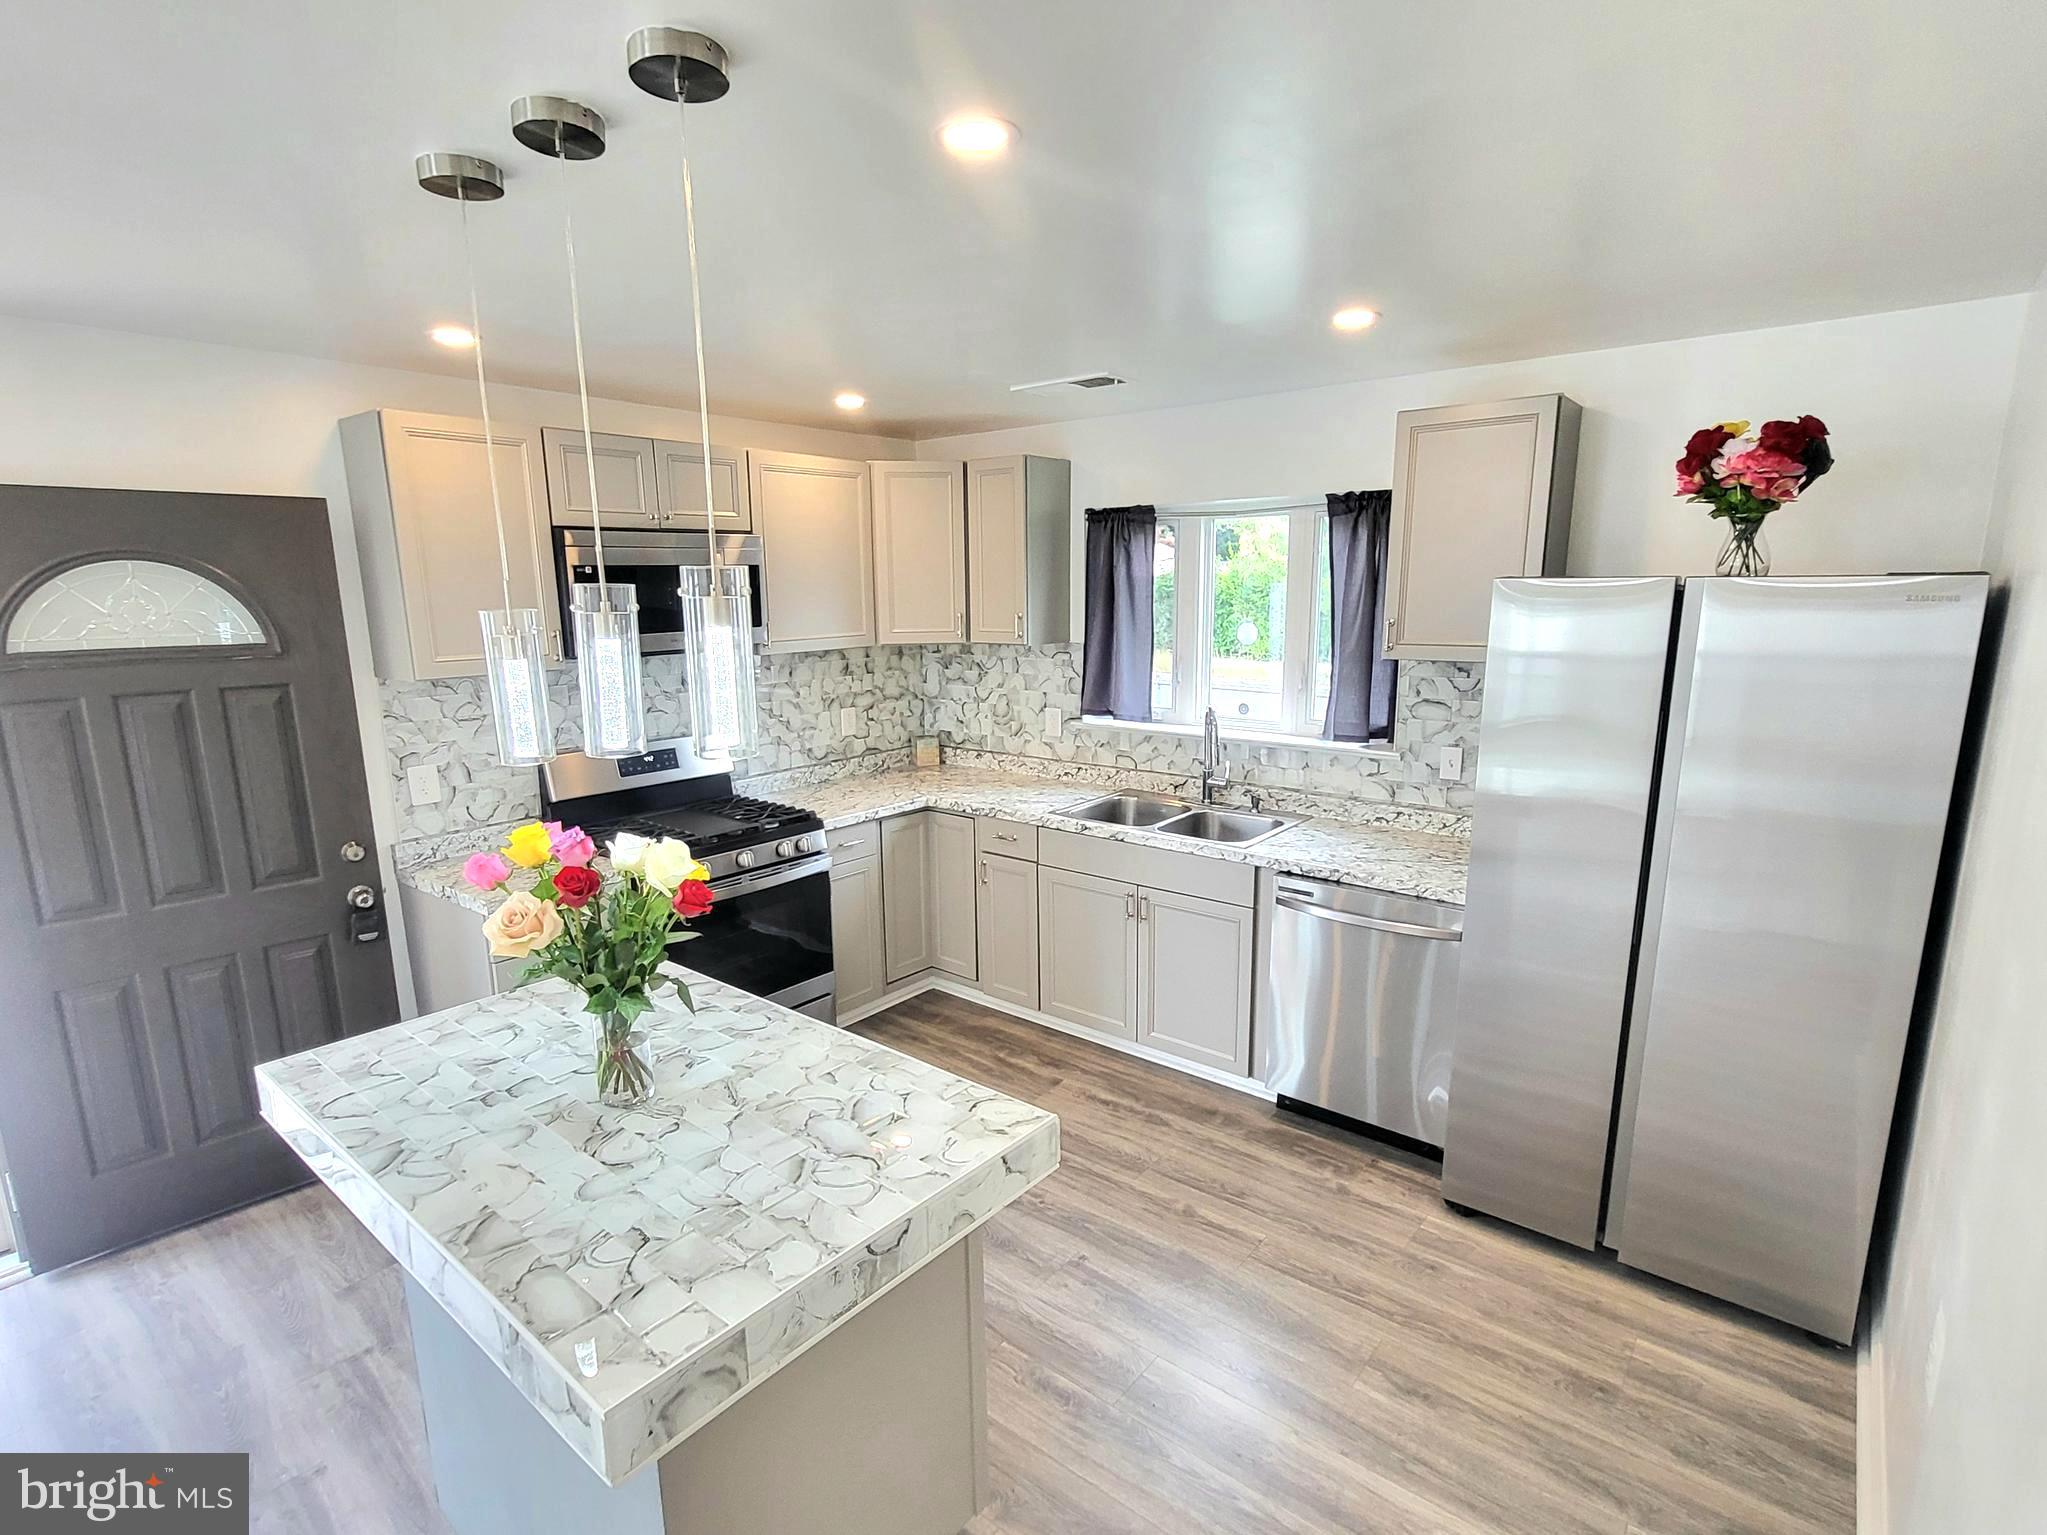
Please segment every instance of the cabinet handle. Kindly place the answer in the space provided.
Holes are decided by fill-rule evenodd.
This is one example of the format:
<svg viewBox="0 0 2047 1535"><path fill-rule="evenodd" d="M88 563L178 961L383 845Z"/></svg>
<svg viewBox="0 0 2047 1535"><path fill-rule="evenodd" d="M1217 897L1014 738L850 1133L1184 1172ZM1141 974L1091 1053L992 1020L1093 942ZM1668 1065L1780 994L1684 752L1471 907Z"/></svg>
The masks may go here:
<svg viewBox="0 0 2047 1535"><path fill-rule="evenodd" d="M990 866L984 858L980 865L981 882L984 886L989 884L990 880Z"/></svg>
<svg viewBox="0 0 2047 1535"><path fill-rule="evenodd" d="M1137 906L1137 919L1141 923L1150 921L1150 902L1144 894L1140 893L1136 896Z"/></svg>
<svg viewBox="0 0 2047 1535"><path fill-rule="evenodd" d="M965 630L963 612L956 611L954 628L957 637L964 638Z"/></svg>
<svg viewBox="0 0 2047 1535"><path fill-rule="evenodd" d="M1014 843L1019 840L1015 834L998 830L993 833L995 840Z"/></svg>
<svg viewBox="0 0 2047 1535"><path fill-rule="evenodd" d="M1126 921L1136 920L1137 914L1135 892L1127 892L1125 901L1126 907Z"/></svg>
<svg viewBox="0 0 2047 1535"><path fill-rule="evenodd" d="M1389 646L1395 643L1395 639L1397 627L1397 617L1389 617L1386 621L1384 643Z"/></svg>
<svg viewBox="0 0 2047 1535"><path fill-rule="evenodd" d="M1024 616L1020 613L1016 616L1015 623L1015 638L1019 641L1023 640L1024 636Z"/></svg>

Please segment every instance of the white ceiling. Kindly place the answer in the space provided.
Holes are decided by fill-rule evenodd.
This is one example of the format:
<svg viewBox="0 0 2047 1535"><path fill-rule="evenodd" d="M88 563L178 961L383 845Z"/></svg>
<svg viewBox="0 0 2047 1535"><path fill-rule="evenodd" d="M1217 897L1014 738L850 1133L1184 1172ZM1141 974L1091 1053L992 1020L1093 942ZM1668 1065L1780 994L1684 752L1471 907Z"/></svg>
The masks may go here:
<svg viewBox="0 0 2047 1535"><path fill-rule="evenodd" d="M431 322L465 318L454 206L417 190L410 161L419 150L462 149L505 165L508 197L474 213L493 371L513 383L573 387L556 165L510 140L507 103L529 91L576 95L610 118L610 152L572 168L593 393L692 405L673 108L632 88L623 70L625 36L649 22L702 27L733 55L733 94L692 114L714 409L829 426L836 389L868 394L865 429L923 436L1978 297L2030 288L2047 256L2047 122L2037 70L2047 55L2047 7L1998 0L1646 3L1642 0L1185 0L697 0L677 11L646 0L210 0L188 5L0 0L9 145L0 161L0 312L406 368L460 373L469 363L424 339ZM967 170L936 149L934 125L960 107L987 107L1021 125L1008 163ZM1098 369L1128 377L1123 390L1011 397L1009 383ZM1375 331L1339 337L1326 322L1345 301L1385 311Z"/></svg>

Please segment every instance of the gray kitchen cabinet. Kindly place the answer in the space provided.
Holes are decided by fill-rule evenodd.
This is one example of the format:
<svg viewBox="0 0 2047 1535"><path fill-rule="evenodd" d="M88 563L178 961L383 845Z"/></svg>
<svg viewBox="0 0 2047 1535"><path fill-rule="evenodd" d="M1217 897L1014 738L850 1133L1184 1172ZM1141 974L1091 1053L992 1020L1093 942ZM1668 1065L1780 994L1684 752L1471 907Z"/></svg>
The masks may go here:
<svg viewBox="0 0 2047 1535"><path fill-rule="evenodd" d="M1037 865L1024 859L984 853L979 857L979 881L975 904L979 988L991 997L1035 1011L1039 1005L1039 905Z"/></svg>
<svg viewBox="0 0 2047 1535"><path fill-rule="evenodd" d="M871 464L872 483L876 644L912 644L958 642L967 639L966 534L961 465L953 462L877 461Z"/></svg>
<svg viewBox="0 0 2047 1535"><path fill-rule="evenodd" d="M1045 645L1075 641L1071 618L1071 522L1070 463L1029 454L967 461L965 477L968 637L972 642Z"/></svg>
<svg viewBox="0 0 2047 1535"><path fill-rule="evenodd" d="M1135 1039L1140 1044L1237 1075L1248 1075L1250 1063L1254 912L1235 905L1148 888L1137 893L1140 1000Z"/></svg>
<svg viewBox="0 0 2047 1535"><path fill-rule="evenodd" d="M598 510L605 526L646 528L658 526L661 520L655 449L653 440L605 433L591 433L587 450L581 430L548 427L542 431L547 467L548 499L551 520L555 525L588 527L593 524L590 469L594 459Z"/></svg>
<svg viewBox="0 0 2047 1535"><path fill-rule="evenodd" d="M1560 575L1565 573L1581 407L1564 396L1552 394L1496 402L1400 412L1397 423L1383 651L1391 659L1484 660L1494 579L1501 577Z"/></svg>
<svg viewBox="0 0 2047 1535"><path fill-rule="evenodd" d="M976 836L973 816L931 810L928 821L932 946L932 966L967 980L974 980L978 973L976 919Z"/></svg>
<svg viewBox="0 0 2047 1535"><path fill-rule="evenodd" d="M663 526L678 531L703 531L705 510L704 454L701 444L657 439L653 442L658 500ZM740 451L713 446L710 452L711 481L716 528L721 532L752 532L754 526L746 465Z"/></svg>
<svg viewBox="0 0 2047 1535"><path fill-rule="evenodd" d="M382 680L400 682L484 674L479 611L505 606L482 422L462 417L384 410L344 418L339 429L363 575L375 672ZM503 513L513 606L539 609L551 659L560 659L559 610L548 526L544 433L539 429L494 421L491 440Z"/></svg>
<svg viewBox="0 0 2047 1535"><path fill-rule="evenodd" d="M929 812L920 811L885 819L881 824L880 849L883 892L885 979L891 984L934 965L934 936L932 923Z"/></svg>
<svg viewBox="0 0 2047 1535"><path fill-rule="evenodd" d="M765 611L769 653L781 653L870 646L876 643L873 569L874 549L867 463L791 453L748 450L747 461L752 514L763 543Z"/></svg>
<svg viewBox="0 0 2047 1535"><path fill-rule="evenodd" d="M878 1001L886 989L883 876L880 857L872 855L851 862L831 864L830 881L836 1008L840 1017Z"/></svg>
<svg viewBox="0 0 2047 1535"><path fill-rule="evenodd" d="M1125 1040L1134 1038L1138 990L1135 885L1042 864L1038 869L1039 1009L1052 1017Z"/></svg>

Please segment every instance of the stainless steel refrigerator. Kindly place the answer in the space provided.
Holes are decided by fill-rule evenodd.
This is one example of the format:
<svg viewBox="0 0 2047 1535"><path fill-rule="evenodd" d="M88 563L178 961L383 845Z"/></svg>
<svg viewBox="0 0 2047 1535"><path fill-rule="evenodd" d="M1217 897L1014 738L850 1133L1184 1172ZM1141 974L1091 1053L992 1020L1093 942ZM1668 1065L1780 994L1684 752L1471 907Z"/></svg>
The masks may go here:
<svg viewBox="0 0 2047 1535"><path fill-rule="evenodd" d="M1584 1246L1612 1246L1621 1261L1845 1342L1851 1339L1982 626L1988 578L1966 574L1874 577L1511 579L1494 586L1443 1186L1444 1198Z"/></svg>

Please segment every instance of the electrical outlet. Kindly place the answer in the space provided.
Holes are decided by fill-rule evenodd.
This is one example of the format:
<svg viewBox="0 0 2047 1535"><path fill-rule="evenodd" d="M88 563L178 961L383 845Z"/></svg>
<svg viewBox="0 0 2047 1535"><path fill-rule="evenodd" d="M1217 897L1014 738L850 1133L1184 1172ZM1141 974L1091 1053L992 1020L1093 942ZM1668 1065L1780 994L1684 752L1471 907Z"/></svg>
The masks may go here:
<svg viewBox="0 0 2047 1535"><path fill-rule="evenodd" d="M405 774L408 797L412 806L424 806L440 803L443 798L443 786L439 767L429 762L410 767Z"/></svg>
<svg viewBox="0 0 2047 1535"><path fill-rule="evenodd" d="M859 731L859 718L857 709L849 706L839 709L839 731L842 736L853 736Z"/></svg>
<svg viewBox="0 0 2047 1535"><path fill-rule="evenodd" d="M1046 706L1044 713L1044 735L1049 739L1056 739L1061 736L1063 723L1060 711L1056 706Z"/></svg>
<svg viewBox="0 0 2047 1535"><path fill-rule="evenodd" d="M1461 746L1449 745L1440 748L1439 759L1439 778L1446 781L1460 781L1464 775L1463 750Z"/></svg>

